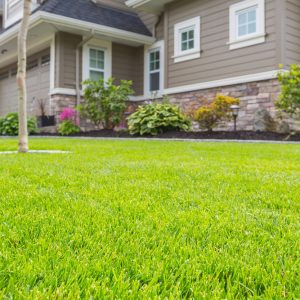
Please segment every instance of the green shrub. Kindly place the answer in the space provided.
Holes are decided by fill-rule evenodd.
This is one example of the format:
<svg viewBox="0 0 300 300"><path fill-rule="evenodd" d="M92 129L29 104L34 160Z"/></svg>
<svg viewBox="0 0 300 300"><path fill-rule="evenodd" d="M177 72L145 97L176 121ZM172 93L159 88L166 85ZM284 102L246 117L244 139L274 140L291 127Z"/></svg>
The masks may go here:
<svg viewBox="0 0 300 300"><path fill-rule="evenodd" d="M18 113L10 113L5 116L5 117L0 119L0 135L17 136L18 134L18 127L19 129L18 122ZM29 134L33 134L38 132L36 119L34 118L28 118L27 124L28 128L28 132Z"/></svg>
<svg viewBox="0 0 300 300"><path fill-rule="evenodd" d="M182 114L177 106L166 103L153 103L148 105L139 106L136 112L131 115L128 119L128 129L131 134L150 135L156 135L160 133L174 130L183 131L189 131L191 124L187 117Z"/></svg>
<svg viewBox="0 0 300 300"><path fill-rule="evenodd" d="M220 121L224 121L232 119L231 110L231 106L239 104L239 99L219 94L217 94L215 99L211 104L201 107L196 111L194 118L198 122L201 129L205 129L211 131L217 126Z"/></svg>
<svg viewBox="0 0 300 300"><path fill-rule="evenodd" d="M59 126L58 131L60 135L66 136L80 132L80 127L77 125L71 120L64 120Z"/></svg>
<svg viewBox="0 0 300 300"><path fill-rule="evenodd" d="M132 86L132 82L123 80L121 81L120 85L114 85L112 77L106 82L102 79L96 81L88 80L83 83L85 85L84 92L84 96L85 100L83 104L79 106L79 110L82 116L90 120L98 127L102 126L106 129L113 129L120 124L124 114L126 107L126 101L128 101L131 94L133 94Z"/></svg>
<svg viewBox="0 0 300 300"><path fill-rule="evenodd" d="M277 102L276 103L276 107L287 113L300 115L300 65L293 64L295 65L291 65L289 72L282 72L278 74L278 79L282 86L281 93Z"/></svg>

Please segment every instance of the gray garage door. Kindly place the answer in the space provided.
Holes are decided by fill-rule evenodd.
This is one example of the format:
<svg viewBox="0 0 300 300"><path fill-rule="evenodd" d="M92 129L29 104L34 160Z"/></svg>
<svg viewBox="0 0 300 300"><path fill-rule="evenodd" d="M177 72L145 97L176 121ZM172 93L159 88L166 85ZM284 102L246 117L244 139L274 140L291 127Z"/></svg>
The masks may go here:
<svg viewBox="0 0 300 300"><path fill-rule="evenodd" d="M42 100L47 106L46 110L49 110L49 101L50 79L50 56L48 51L41 53L28 59L27 74L28 102L28 115L40 115L40 106L39 104ZM18 96L16 81L16 64L0 72L0 117L10 112L18 112L18 101L17 94Z"/></svg>

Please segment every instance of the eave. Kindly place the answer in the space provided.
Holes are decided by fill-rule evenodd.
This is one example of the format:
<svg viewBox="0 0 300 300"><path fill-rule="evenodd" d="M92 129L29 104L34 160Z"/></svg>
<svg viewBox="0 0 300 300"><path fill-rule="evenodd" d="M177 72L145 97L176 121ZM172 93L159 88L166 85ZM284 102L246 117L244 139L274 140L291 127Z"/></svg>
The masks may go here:
<svg viewBox="0 0 300 300"><path fill-rule="evenodd" d="M87 33L92 31L96 34L120 40L129 41L142 45L150 45L156 40L152 37L148 36L106 26L84 21L79 20L50 13L42 11L38 11L31 16L30 21L30 26L31 28L43 22L55 25L62 25L67 28L74 31L79 30ZM0 46L13 39L18 35L20 24L17 24L5 31L0 35Z"/></svg>
<svg viewBox="0 0 300 300"><path fill-rule="evenodd" d="M127 0L126 3L126 5L132 8L138 8L143 10L149 12L157 14L161 13L164 9L164 6L168 3L175 1L173 0Z"/></svg>

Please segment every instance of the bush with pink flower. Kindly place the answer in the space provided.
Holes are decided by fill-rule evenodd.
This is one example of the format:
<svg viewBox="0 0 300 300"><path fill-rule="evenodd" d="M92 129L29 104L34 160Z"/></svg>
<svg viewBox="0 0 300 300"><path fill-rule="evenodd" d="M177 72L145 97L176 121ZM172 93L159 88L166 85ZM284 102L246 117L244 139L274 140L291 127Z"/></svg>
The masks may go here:
<svg viewBox="0 0 300 300"><path fill-rule="evenodd" d="M61 114L60 114L59 118L61 122L60 126L59 124L58 132L62 135L69 135L80 132L79 122L77 120L77 111L72 108L65 108Z"/></svg>

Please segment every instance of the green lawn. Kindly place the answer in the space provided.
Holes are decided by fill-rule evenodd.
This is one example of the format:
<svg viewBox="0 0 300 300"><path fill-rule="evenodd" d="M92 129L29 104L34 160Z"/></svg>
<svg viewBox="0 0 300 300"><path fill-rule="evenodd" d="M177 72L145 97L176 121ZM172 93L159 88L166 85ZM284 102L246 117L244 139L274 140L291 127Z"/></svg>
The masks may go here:
<svg viewBox="0 0 300 300"><path fill-rule="evenodd" d="M33 149L47 149L70 150L72 154L60 154L0 155L0 299L190 299L242 299L246 298L263 299L300 299L300 252L300 145L200 143L152 141L131 141L44 139L35 139L30 143ZM15 149L16 139L0 139L0 151Z"/></svg>

